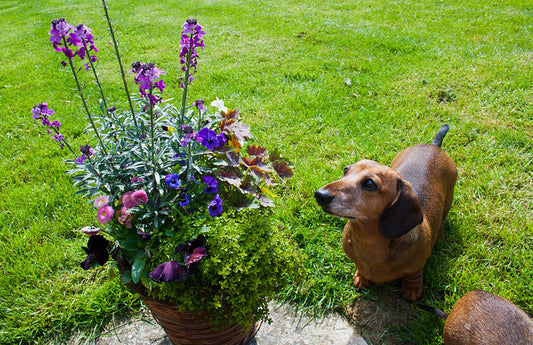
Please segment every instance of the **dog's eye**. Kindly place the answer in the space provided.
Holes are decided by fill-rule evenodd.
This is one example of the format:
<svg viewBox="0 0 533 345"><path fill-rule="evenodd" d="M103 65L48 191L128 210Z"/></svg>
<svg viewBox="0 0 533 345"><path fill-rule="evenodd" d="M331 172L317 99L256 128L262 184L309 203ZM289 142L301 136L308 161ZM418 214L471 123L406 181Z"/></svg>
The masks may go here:
<svg viewBox="0 0 533 345"><path fill-rule="evenodd" d="M344 167L343 171L344 175L347 174L347 173L349 169L347 166L345 167Z"/></svg>
<svg viewBox="0 0 533 345"><path fill-rule="evenodd" d="M369 191L373 191L377 190L377 186L376 182L372 179L370 178L368 178L363 181L362 186L365 190Z"/></svg>

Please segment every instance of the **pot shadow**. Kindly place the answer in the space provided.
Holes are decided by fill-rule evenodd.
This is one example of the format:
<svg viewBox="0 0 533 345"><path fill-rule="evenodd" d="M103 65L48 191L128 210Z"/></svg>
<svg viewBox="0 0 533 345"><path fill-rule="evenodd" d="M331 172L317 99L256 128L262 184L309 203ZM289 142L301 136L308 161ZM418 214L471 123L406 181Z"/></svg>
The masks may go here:
<svg viewBox="0 0 533 345"><path fill-rule="evenodd" d="M431 305L444 300L445 294L445 289L448 284L447 279L450 274L451 264L456 257L460 255L463 249L463 241L458 227L452 219L448 218L444 226L443 232L436 244L430 257L426 263L424 271L424 296L421 300L411 303L401 298L399 290L401 281L397 281L384 284L376 284L368 289L359 292L361 295L338 311L343 315L359 334L365 338L369 345L375 344L386 345L404 345L419 344L420 338L429 339L440 336L442 332L443 322L436 317L425 317L423 312L417 307L416 303Z"/></svg>

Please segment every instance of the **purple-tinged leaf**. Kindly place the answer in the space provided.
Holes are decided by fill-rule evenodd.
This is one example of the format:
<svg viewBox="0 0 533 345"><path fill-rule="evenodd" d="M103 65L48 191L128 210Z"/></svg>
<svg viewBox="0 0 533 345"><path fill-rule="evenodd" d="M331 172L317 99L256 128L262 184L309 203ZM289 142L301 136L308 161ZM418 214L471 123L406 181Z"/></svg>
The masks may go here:
<svg viewBox="0 0 533 345"><path fill-rule="evenodd" d="M292 168L288 165L286 161L283 160L279 160L273 163L273 165L274 170L275 170L280 178L284 179L293 177L294 174Z"/></svg>
<svg viewBox="0 0 533 345"><path fill-rule="evenodd" d="M233 169L225 169L217 173L217 177L221 180L226 182L238 188L241 184L242 180L236 173Z"/></svg>
<svg viewBox="0 0 533 345"><path fill-rule="evenodd" d="M262 158L266 160L270 157L269 156L267 149L264 147L263 147L255 145L245 148L249 156L257 156Z"/></svg>

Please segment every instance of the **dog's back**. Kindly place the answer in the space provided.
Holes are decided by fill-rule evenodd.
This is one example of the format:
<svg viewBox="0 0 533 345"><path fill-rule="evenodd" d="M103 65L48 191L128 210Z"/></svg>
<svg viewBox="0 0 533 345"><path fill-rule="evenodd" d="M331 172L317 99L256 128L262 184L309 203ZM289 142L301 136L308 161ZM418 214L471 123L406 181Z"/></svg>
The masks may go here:
<svg viewBox="0 0 533 345"><path fill-rule="evenodd" d="M446 345L482 345L487 344L510 345L533 345L533 323L526 313L511 302L504 298L485 291L475 290L464 295L454 306L447 317L444 329L444 341Z"/></svg>
<svg viewBox="0 0 533 345"><path fill-rule="evenodd" d="M448 125L444 125L437 133L432 144L421 144L410 147L400 152L393 160L390 166L412 185L413 189L420 201L423 211L427 218L433 229L440 229L441 224L444 220L451 206L454 186L457 178L457 168L453 161L440 147L448 129ZM433 234L432 238L434 244L438 234Z"/></svg>

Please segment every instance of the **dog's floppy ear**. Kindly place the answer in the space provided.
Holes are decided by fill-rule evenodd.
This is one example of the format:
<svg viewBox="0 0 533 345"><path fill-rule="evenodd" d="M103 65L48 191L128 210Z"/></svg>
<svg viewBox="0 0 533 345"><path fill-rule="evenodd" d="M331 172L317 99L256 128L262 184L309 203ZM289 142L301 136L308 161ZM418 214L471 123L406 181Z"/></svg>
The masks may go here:
<svg viewBox="0 0 533 345"><path fill-rule="evenodd" d="M420 203L418 198L414 192L411 186L399 179L397 183L397 198L393 203L393 204L384 210L381 216L378 224L380 234L386 238L396 238L408 232L423 221L423 215Z"/></svg>

